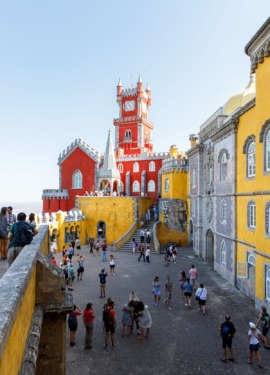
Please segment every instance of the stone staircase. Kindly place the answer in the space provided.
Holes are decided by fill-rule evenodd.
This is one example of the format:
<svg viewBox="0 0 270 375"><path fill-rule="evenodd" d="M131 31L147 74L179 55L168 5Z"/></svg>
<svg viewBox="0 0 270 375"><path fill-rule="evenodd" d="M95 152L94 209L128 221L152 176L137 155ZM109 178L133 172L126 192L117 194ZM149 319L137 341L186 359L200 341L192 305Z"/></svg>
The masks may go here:
<svg viewBox="0 0 270 375"><path fill-rule="evenodd" d="M141 242L140 237L140 232L141 228L140 228L136 230L133 235L118 251L123 252L128 252L132 253L132 250L131 243L133 239L134 237L138 245L136 252L138 255L139 253L138 248ZM156 253L156 252L153 245L153 227L155 222L153 218L152 217L149 223L144 225L144 231L146 232L147 229L149 229L151 233L151 238L150 249L151 253ZM146 237L144 242L145 248L146 250Z"/></svg>

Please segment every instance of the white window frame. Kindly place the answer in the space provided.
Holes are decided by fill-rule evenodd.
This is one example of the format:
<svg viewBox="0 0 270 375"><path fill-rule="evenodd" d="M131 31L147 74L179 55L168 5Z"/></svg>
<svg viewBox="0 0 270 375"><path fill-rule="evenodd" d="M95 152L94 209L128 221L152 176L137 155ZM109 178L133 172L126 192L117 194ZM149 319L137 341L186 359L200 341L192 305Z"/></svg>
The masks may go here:
<svg viewBox="0 0 270 375"><path fill-rule="evenodd" d="M227 212L226 210L227 206L226 202L222 201L221 206L221 213L220 211L221 219L221 223L226 224Z"/></svg>
<svg viewBox="0 0 270 375"><path fill-rule="evenodd" d="M139 163L137 162L136 161L133 165L133 172L136 172L134 173L139 172Z"/></svg>
<svg viewBox="0 0 270 375"><path fill-rule="evenodd" d="M170 183L169 185L169 180L170 179L166 178L164 184L164 190L165 192L169 192L169 187Z"/></svg>
<svg viewBox="0 0 270 375"><path fill-rule="evenodd" d="M150 180L148 183L148 190L147 188L148 192L155 192L156 190L155 184L154 180Z"/></svg>
<svg viewBox="0 0 270 375"><path fill-rule="evenodd" d="M256 173L256 154L255 141L251 141L249 145L247 151L247 176L248 178L255 177Z"/></svg>
<svg viewBox="0 0 270 375"><path fill-rule="evenodd" d="M254 201L249 201L248 204L248 210L247 214L248 224L248 228L252 229L256 229L256 202Z"/></svg>
<svg viewBox="0 0 270 375"><path fill-rule="evenodd" d="M266 172L270 172L270 128L267 132L265 139L265 170Z"/></svg>
<svg viewBox="0 0 270 375"><path fill-rule="evenodd" d="M155 171L155 162L153 161L152 160L149 164L149 171Z"/></svg>
<svg viewBox="0 0 270 375"><path fill-rule="evenodd" d="M140 191L140 184L136 179L133 183L132 187L132 191L135 193L139 193Z"/></svg>
<svg viewBox="0 0 270 375"><path fill-rule="evenodd" d="M270 301L270 267L266 270L265 281L265 297L267 301Z"/></svg>
<svg viewBox="0 0 270 375"><path fill-rule="evenodd" d="M192 182L191 185L192 183L192 188L196 188L196 170L194 167L192 170Z"/></svg>
<svg viewBox="0 0 270 375"><path fill-rule="evenodd" d="M118 169L120 173L123 173L124 171L123 164L121 163L119 164L118 165Z"/></svg>
<svg viewBox="0 0 270 375"><path fill-rule="evenodd" d="M226 152L225 151L222 155L220 165L220 179L221 181L225 181L227 178L227 166L228 164Z"/></svg>
<svg viewBox="0 0 270 375"><path fill-rule="evenodd" d="M82 187L82 174L80 170L76 170L76 172L75 170L72 176L72 188L75 189L81 189Z"/></svg>

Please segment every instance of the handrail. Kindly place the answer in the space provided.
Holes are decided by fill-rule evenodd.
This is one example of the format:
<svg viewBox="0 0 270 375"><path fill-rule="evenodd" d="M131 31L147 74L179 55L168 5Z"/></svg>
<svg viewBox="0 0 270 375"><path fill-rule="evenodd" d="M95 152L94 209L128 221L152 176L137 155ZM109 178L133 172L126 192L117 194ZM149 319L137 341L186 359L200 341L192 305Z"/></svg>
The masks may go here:
<svg viewBox="0 0 270 375"><path fill-rule="evenodd" d="M120 248L126 242L127 242L137 229L137 222L135 221L125 234L120 237L116 242L115 240L114 246L114 250L116 250Z"/></svg>
<svg viewBox="0 0 270 375"><path fill-rule="evenodd" d="M161 253L161 246L158 240L157 233L157 227L159 223L160 225L161 221L157 221L159 222L154 223L153 228L153 244L156 252L159 254Z"/></svg>

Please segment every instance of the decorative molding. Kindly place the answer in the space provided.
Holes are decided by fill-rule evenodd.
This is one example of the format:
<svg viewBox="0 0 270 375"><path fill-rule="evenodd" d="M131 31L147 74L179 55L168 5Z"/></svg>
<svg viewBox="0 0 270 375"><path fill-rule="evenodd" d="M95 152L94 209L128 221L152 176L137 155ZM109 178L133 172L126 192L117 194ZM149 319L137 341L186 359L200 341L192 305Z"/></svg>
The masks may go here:
<svg viewBox="0 0 270 375"><path fill-rule="evenodd" d="M248 136L244 144L243 149L243 154L247 154L247 150L249 146L250 143L254 141L255 143L255 135L252 135Z"/></svg>
<svg viewBox="0 0 270 375"><path fill-rule="evenodd" d="M211 198L212 197L208 197L206 204L206 216L209 223L211 222L213 215L213 202Z"/></svg>
<svg viewBox="0 0 270 375"><path fill-rule="evenodd" d="M267 119L261 129L261 131L259 137L259 142L263 142L264 141L264 137L266 132L268 129L269 128L270 130L270 119L268 119L268 121Z"/></svg>
<svg viewBox="0 0 270 375"><path fill-rule="evenodd" d="M221 163L222 156L225 152L226 156L227 161L228 160L230 159L230 155L227 149L223 148L219 153L218 158L218 163Z"/></svg>
<svg viewBox="0 0 270 375"><path fill-rule="evenodd" d="M265 195L270 195L270 190L266 190L262 191L258 191L248 192L237 193L234 195L239 196L250 196Z"/></svg>

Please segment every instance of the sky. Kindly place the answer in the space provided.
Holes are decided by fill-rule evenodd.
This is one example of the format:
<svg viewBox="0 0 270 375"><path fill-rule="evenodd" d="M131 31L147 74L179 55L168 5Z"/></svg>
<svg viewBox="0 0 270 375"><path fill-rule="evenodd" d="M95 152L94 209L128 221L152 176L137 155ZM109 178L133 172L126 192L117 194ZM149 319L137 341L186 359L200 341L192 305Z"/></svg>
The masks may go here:
<svg viewBox="0 0 270 375"><path fill-rule="evenodd" d="M113 118L118 117L119 110L116 101L116 87L120 77L124 88L135 86L140 75L145 85L149 83L152 93L152 105L149 112L149 119L155 126L153 134L154 150L166 152L175 143L182 152L189 149L189 134L198 133L201 125L234 94L244 89L249 82L250 61L244 50L245 46L270 15L270 0L187 0L138 0L134 1L112 0L97 1L83 0L11 0L0 2L0 153L1 163L0 202L6 202L14 206L16 202L40 202L43 189L57 189L59 185L58 155L78 137L99 152L104 152L109 128L114 133Z"/></svg>

